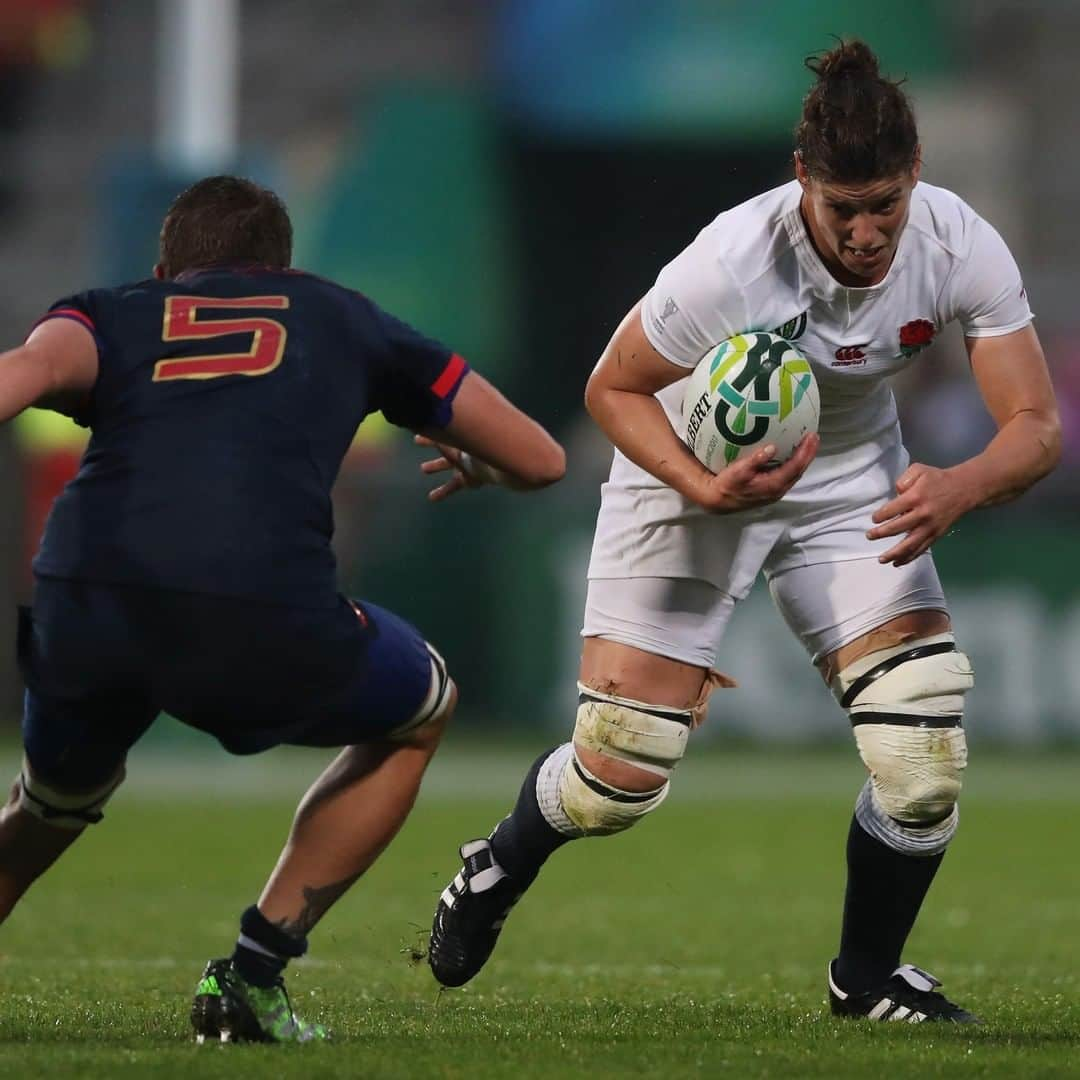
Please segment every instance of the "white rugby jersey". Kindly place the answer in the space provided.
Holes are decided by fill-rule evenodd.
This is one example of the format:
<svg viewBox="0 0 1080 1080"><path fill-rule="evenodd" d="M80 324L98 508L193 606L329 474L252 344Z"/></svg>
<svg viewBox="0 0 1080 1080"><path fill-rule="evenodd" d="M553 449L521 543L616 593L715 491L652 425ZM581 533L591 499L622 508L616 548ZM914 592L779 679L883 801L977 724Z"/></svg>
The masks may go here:
<svg viewBox="0 0 1080 1080"><path fill-rule="evenodd" d="M815 251L799 210L802 187L795 180L720 214L663 270L642 304L642 322L648 339L661 354L678 365L693 367L710 348L735 333L769 329L789 339L811 364L821 392L821 457L870 440L898 437L895 402L886 378L907 366L946 324L957 320L968 337L1003 335L1024 327L1033 319L1017 265L997 231L952 192L920 182L913 189L909 218L888 273L878 285L851 288L836 282ZM672 419L680 414L682 383L661 393Z"/></svg>
<svg viewBox="0 0 1080 1080"><path fill-rule="evenodd" d="M633 575L694 576L723 581L722 565L741 542L736 533L749 520L811 517L864 496L885 500L907 462L888 377L907 366L954 319L969 337L1003 335L1025 327L1033 318L1017 265L999 234L954 193L920 182L913 189L909 217L886 277L874 287L845 287L832 277L815 251L799 210L802 187L795 180L720 214L661 273L642 303L642 327L653 346L671 362L691 369L714 346L737 332L771 330L790 340L812 366L821 393L820 450L802 479L780 503L740 515L708 515L615 450L610 479L604 486L589 577ZM681 432L681 404L685 383L682 379L657 394L675 430ZM866 552L854 550L828 557L856 557Z"/></svg>

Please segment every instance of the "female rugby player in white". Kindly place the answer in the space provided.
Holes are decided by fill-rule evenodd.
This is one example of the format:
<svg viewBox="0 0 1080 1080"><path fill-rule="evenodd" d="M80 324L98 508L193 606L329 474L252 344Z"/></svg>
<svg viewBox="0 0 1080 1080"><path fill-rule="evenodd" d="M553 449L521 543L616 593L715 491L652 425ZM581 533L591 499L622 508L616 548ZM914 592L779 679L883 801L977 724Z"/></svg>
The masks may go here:
<svg viewBox="0 0 1080 1080"><path fill-rule="evenodd" d="M488 959L506 914L553 850L571 838L622 831L659 805L712 689L726 680L712 669L730 612L763 570L777 606L846 711L869 776L856 804L847 844L848 877L839 954L828 969L832 1011L881 1019L973 1021L974 1017L934 991L937 981L912 965L899 966L901 951L958 821L956 803L967 758L961 709L974 678L967 657L955 647L948 610L929 549L964 513L1018 496L1056 464L1060 439L1054 397L1018 268L997 232L952 192L920 183L920 150L912 107L898 85L881 77L871 49L853 40L808 63L818 80L806 97L795 152L795 180L722 214L661 272L649 294L624 318L589 380L585 403L616 449L599 516L589 571L578 715L573 740L541 756L527 776L516 807L488 839L463 846L464 867L439 899L429 960L440 983L460 986ZM770 446L713 476L688 451L676 433L684 375L717 342L750 329L775 329L811 361L821 391L820 437L808 436L785 465L769 471ZM909 463L887 377L910 364L947 322L961 323L977 387L999 430L982 453L949 469ZM450 455L427 469L456 468L448 492L484 479L484 466Z"/></svg>

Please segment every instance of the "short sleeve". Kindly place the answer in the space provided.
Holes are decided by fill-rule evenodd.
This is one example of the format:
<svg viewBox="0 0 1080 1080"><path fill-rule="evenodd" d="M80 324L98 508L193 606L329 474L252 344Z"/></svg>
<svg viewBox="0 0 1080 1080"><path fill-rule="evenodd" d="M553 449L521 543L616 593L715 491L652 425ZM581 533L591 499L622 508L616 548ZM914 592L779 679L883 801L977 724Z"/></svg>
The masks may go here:
<svg viewBox="0 0 1080 1080"><path fill-rule="evenodd" d="M104 363L106 350L96 310L96 293L92 290L59 299L49 307L45 314L35 321L30 331L45 322L54 319L67 319L78 323L86 328L93 336L97 350L99 366ZM91 390L87 396L76 405L71 407L52 406L54 410L68 416L82 427L91 427L94 421L95 405L95 390Z"/></svg>
<svg viewBox="0 0 1080 1080"><path fill-rule="evenodd" d="M423 335L404 322L372 305L383 335L387 351L376 385L375 405L391 423L414 430L447 427L452 417L452 402L469 368L463 358L439 342Z"/></svg>
<svg viewBox="0 0 1080 1080"><path fill-rule="evenodd" d="M960 264L950 284L952 292L951 305L966 337L1001 336L1021 329L1032 321L1033 317L1019 269L1009 249L997 231L982 218L975 221L973 243L967 258Z"/></svg>
<svg viewBox="0 0 1080 1080"><path fill-rule="evenodd" d="M31 330L46 321L56 318L70 319L84 326L93 335L97 348L100 363L104 352L104 343L98 327L95 315L95 304L94 293L90 291L63 298L52 304L45 314L35 322Z"/></svg>
<svg viewBox="0 0 1080 1080"><path fill-rule="evenodd" d="M693 368L711 347L748 327L745 299L732 274L716 251L715 226L709 226L687 248L663 268L642 303L641 315L643 329L652 346L671 363Z"/></svg>

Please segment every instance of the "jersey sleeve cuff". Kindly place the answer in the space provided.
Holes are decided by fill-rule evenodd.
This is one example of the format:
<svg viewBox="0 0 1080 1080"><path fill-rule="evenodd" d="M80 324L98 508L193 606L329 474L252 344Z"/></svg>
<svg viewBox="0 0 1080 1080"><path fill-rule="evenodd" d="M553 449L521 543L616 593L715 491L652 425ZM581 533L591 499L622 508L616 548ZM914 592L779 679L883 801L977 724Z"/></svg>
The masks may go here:
<svg viewBox="0 0 1080 1080"><path fill-rule="evenodd" d="M465 359L455 352L449 359L445 368L431 386L431 392L438 398L445 401L450 401L456 393L465 375L469 369Z"/></svg>
<svg viewBox="0 0 1080 1080"><path fill-rule="evenodd" d="M681 368L692 369L696 366L700 358L693 360L688 360L683 357L674 354L671 344L657 333L643 305L640 314L642 329L647 340L658 353L671 363Z"/></svg>
<svg viewBox="0 0 1080 1080"><path fill-rule="evenodd" d="M93 321L85 312L73 307L59 307L48 312L35 321L30 332L47 321L59 318L67 319L78 323L86 328L90 332L94 339L100 362L104 351L104 344Z"/></svg>
<svg viewBox="0 0 1080 1080"><path fill-rule="evenodd" d="M467 362L458 354L454 352L449 359L441 374L431 385L430 390L434 398L434 408L430 423L437 428L445 428L451 421L453 414L453 401L469 368Z"/></svg>
<svg viewBox="0 0 1080 1080"><path fill-rule="evenodd" d="M1023 320L1001 327L984 328L972 327L963 327L963 335L967 338L997 337L1008 335L1024 328L1034 322L1035 314L1030 314Z"/></svg>

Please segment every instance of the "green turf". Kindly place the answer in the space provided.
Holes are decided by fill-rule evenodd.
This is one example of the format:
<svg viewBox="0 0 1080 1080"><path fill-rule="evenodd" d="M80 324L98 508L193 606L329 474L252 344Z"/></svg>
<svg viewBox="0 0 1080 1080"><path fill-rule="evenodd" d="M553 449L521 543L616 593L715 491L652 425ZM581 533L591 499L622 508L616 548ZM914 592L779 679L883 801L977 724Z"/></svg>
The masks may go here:
<svg viewBox="0 0 1080 1080"><path fill-rule="evenodd" d="M1080 759L991 760L973 774L960 838L946 862L906 956L944 979L947 993L988 1020L981 1029L840 1023L824 1011L824 967L835 945L842 888L842 849L859 770L847 758L708 754L688 765L683 786L656 817L625 837L581 842L560 852L514 916L488 969L464 991L438 993L425 966L409 963L442 886L456 868L456 843L485 831L505 805L529 753L473 764L448 754L397 843L373 872L332 911L314 936L312 958L294 968L288 982L298 1011L327 1020L338 1036L332 1045L296 1048L196 1046L189 1041L186 1008L203 961L230 949L238 912L252 900L277 850L303 779L314 770L311 754L287 757L278 773L243 764L219 774L217 764L186 773L192 794L137 778L109 809L107 822L82 840L14 915L0 934L0 1075L64 1077L503 1077L718 1076L1029 1077L1080 1076Z"/></svg>

